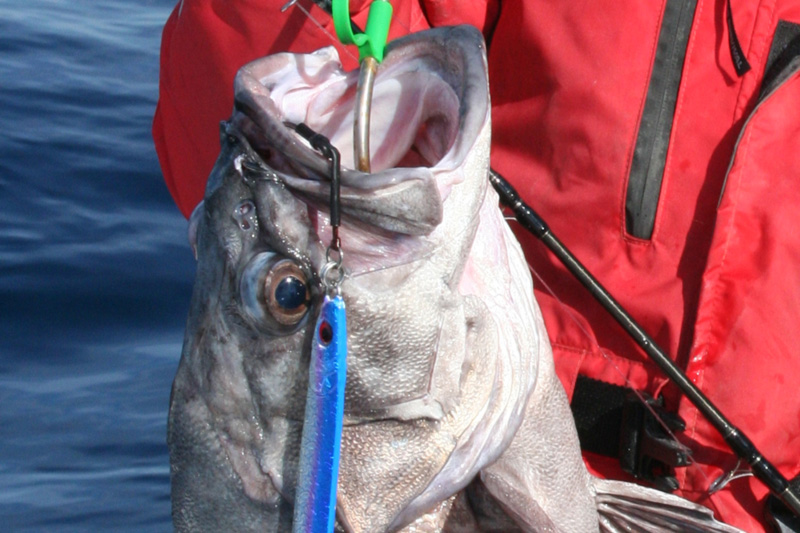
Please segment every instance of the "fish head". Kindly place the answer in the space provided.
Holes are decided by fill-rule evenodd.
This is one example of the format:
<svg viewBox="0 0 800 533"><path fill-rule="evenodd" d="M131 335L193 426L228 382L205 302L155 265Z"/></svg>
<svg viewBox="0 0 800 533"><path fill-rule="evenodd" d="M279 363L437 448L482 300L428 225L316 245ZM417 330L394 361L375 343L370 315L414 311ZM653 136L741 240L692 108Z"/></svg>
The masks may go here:
<svg viewBox="0 0 800 533"><path fill-rule="evenodd" d="M481 467L495 459L512 437L535 379L536 360L530 283L513 279L507 263L524 262L488 188L490 113L485 47L480 32L467 26L417 33L391 43L375 79L371 120L372 174L353 170L353 125L357 72L343 72L333 47L309 54L277 54L248 64L236 75L234 116L221 125L221 153L208 181L205 198L189 225L199 262L181 361L173 386L168 427L174 520L177 530L280 531L291 529L314 322L325 288L319 276L330 255L330 162L285 124L303 123L330 139L341 153L341 242L344 276L338 288L346 304L348 331L347 378L337 503L337 524L347 531L385 531L406 525L465 486Z"/></svg>

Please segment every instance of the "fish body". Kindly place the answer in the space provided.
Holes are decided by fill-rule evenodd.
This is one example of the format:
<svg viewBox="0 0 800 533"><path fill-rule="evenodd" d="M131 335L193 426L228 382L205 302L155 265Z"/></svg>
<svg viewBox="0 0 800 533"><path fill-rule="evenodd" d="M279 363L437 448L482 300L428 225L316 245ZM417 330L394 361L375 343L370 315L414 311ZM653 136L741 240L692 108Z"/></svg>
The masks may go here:
<svg viewBox="0 0 800 533"><path fill-rule="evenodd" d="M391 43L376 76L371 124L372 174L355 171L352 158L353 106L357 73L344 73L332 48L305 55L279 54L248 64L236 75L234 116L221 127L222 150L190 230L198 256L198 269L181 362L173 387L168 432L171 459L173 515L177 531L291 531L295 505L307 498L298 471L315 322L323 297L319 276L330 240L328 162L283 123L304 123L329 138L342 154L340 232L346 275L339 288L347 308L347 369L336 510L337 527L344 531L561 531L578 533L634 526L657 532L669 522L703 531L735 531L713 521L708 510L675 497L632 485L594 479L584 467L566 395L555 374L552 355L524 255L500 212L496 195L488 186L491 123L485 47L480 32L468 26L418 33Z"/></svg>

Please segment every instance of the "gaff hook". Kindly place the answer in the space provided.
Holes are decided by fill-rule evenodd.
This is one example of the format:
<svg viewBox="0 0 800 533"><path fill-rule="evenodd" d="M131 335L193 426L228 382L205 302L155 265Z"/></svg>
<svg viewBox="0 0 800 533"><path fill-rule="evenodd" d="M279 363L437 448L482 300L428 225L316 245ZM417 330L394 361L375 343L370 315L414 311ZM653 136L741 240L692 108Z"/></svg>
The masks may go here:
<svg viewBox="0 0 800 533"><path fill-rule="evenodd" d="M371 107L373 88L378 65L383 60L392 14L392 5L384 0L374 0L370 6L365 32L354 35L349 14L349 0L332 0L332 14L337 35L343 44L354 44L359 48L360 70L357 86L354 125L354 161L357 169L363 172L371 172L369 141Z"/></svg>
<svg viewBox="0 0 800 533"><path fill-rule="evenodd" d="M357 169L370 174L371 170L369 138L370 128L371 106L374 81L377 70L378 63L375 58L367 55L361 63L357 86L354 125L354 161Z"/></svg>

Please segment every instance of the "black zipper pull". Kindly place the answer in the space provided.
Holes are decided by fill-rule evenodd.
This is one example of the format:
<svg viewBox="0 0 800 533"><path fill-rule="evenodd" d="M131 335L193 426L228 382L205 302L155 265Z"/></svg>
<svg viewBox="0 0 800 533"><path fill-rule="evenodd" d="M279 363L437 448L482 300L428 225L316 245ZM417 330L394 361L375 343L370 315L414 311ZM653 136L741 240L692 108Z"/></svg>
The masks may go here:
<svg viewBox="0 0 800 533"><path fill-rule="evenodd" d="M734 24L731 5L731 0L727 0L727 10L726 19L728 28L730 52L737 75L741 77L751 69L751 66L747 60L739 42L735 29Z"/></svg>

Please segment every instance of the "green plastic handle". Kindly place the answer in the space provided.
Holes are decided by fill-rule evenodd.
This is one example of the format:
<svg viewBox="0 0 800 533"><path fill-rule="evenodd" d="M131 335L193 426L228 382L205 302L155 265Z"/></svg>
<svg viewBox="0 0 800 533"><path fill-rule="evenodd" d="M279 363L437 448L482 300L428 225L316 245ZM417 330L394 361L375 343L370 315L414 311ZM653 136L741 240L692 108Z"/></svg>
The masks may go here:
<svg viewBox="0 0 800 533"><path fill-rule="evenodd" d="M379 63L383 60L392 14L392 6L387 0L375 0L371 3L366 26L365 33L354 34L351 28L349 9L349 0L332 0L332 10L334 27L338 37L343 44L355 44L359 50L359 61L369 56L375 58Z"/></svg>

